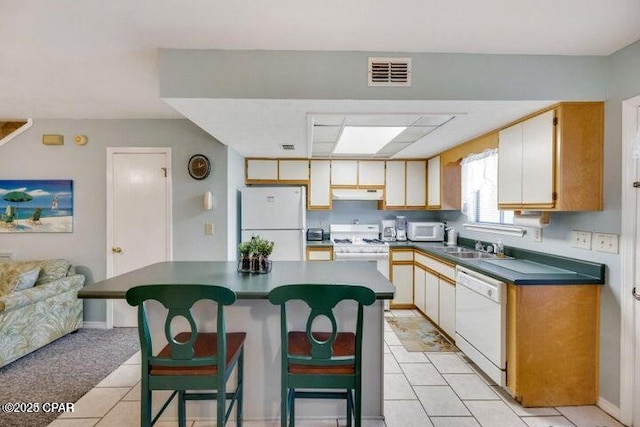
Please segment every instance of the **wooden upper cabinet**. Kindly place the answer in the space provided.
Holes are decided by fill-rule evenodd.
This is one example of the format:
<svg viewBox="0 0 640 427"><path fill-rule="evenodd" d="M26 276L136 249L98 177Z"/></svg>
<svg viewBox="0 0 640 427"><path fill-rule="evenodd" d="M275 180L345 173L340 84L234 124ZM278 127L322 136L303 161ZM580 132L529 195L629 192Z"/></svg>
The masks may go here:
<svg viewBox="0 0 640 427"><path fill-rule="evenodd" d="M246 171L246 182L248 183L277 182L278 178L278 159L246 159L245 169Z"/></svg>
<svg viewBox="0 0 640 427"><path fill-rule="evenodd" d="M378 160L366 161L368 160L360 160L358 163L358 187L371 187L384 188L385 184L385 162Z"/></svg>
<svg viewBox="0 0 640 427"><path fill-rule="evenodd" d="M385 200L384 207L387 209L403 209L406 205L405 201L406 175L406 166L405 161L386 161L386 173Z"/></svg>
<svg viewBox="0 0 640 427"><path fill-rule="evenodd" d="M331 186L356 187L358 183L358 160L331 160Z"/></svg>
<svg viewBox="0 0 640 427"><path fill-rule="evenodd" d="M310 160L310 176L308 194L308 201L307 206L309 210L328 209L332 208L330 173L331 167L331 162L328 160Z"/></svg>
<svg viewBox="0 0 640 427"><path fill-rule="evenodd" d="M299 160L301 159L290 160L280 159L278 164L279 170L278 179L281 181L304 183L308 182L309 178L309 160Z"/></svg>
<svg viewBox="0 0 640 427"><path fill-rule="evenodd" d="M426 187L427 183L427 168L425 160L408 160L406 163L406 190L405 201L407 209L425 209L426 205L427 191Z"/></svg>
<svg viewBox="0 0 640 427"><path fill-rule="evenodd" d="M529 209L567 211L603 210L603 151L604 105L601 101L588 103L563 103L552 109L504 129L499 132L498 183L498 201L500 209Z"/></svg>

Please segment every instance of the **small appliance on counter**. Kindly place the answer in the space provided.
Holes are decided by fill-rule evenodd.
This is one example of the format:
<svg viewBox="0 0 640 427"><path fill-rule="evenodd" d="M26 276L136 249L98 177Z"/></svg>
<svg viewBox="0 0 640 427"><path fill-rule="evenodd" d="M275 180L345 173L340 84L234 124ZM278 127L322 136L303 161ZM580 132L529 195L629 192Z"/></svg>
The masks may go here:
<svg viewBox="0 0 640 427"><path fill-rule="evenodd" d="M457 244L457 233L454 227L449 227L445 229L447 233L447 245L454 246L458 245Z"/></svg>
<svg viewBox="0 0 640 427"><path fill-rule="evenodd" d="M307 241L320 241L324 240L325 235L324 234L324 230L321 228L309 228L306 235Z"/></svg>
<svg viewBox="0 0 640 427"><path fill-rule="evenodd" d="M407 239L407 223L406 216L396 216L395 227L396 225L396 240L399 241L406 241Z"/></svg>
<svg viewBox="0 0 640 427"><path fill-rule="evenodd" d="M381 240L386 241L396 241L396 222L393 220L382 220L381 223L382 232L381 235Z"/></svg>
<svg viewBox="0 0 640 427"><path fill-rule="evenodd" d="M408 239L412 241L444 241L444 232L445 230L444 223L440 222L410 222L407 227L408 231Z"/></svg>

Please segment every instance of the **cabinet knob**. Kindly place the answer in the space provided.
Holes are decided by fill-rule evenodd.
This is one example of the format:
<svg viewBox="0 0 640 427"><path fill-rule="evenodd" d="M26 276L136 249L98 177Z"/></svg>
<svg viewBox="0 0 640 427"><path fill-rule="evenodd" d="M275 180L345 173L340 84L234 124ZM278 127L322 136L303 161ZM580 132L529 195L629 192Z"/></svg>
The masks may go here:
<svg viewBox="0 0 640 427"><path fill-rule="evenodd" d="M123 253L122 247L121 249L119 246L115 246L113 247L112 248L112 253L120 254Z"/></svg>

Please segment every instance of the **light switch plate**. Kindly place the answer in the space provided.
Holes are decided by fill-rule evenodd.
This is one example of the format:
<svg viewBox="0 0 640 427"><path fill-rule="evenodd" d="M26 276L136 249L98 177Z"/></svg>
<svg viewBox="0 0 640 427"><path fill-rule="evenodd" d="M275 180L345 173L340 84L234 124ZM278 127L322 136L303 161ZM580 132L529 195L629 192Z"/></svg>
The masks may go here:
<svg viewBox="0 0 640 427"><path fill-rule="evenodd" d="M214 233L214 224L212 223L205 223L205 235L213 235Z"/></svg>
<svg viewBox="0 0 640 427"><path fill-rule="evenodd" d="M619 237L617 234L595 233L594 238L594 249L595 251L618 254Z"/></svg>
<svg viewBox="0 0 640 427"><path fill-rule="evenodd" d="M592 233L589 231L573 230L571 238L572 247L577 248L589 250L591 249L592 239Z"/></svg>

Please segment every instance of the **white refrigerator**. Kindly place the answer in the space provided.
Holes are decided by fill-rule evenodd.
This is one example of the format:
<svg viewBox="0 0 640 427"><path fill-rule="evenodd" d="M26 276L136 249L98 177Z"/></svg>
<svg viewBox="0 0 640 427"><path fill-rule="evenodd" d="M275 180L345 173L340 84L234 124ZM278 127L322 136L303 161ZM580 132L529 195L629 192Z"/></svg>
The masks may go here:
<svg viewBox="0 0 640 427"><path fill-rule="evenodd" d="M250 240L252 236L258 235L275 242L271 260L304 260L306 249L305 223L306 219L306 202L305 187L250 187L241 190L241 238L243 242Z"/></svg>

